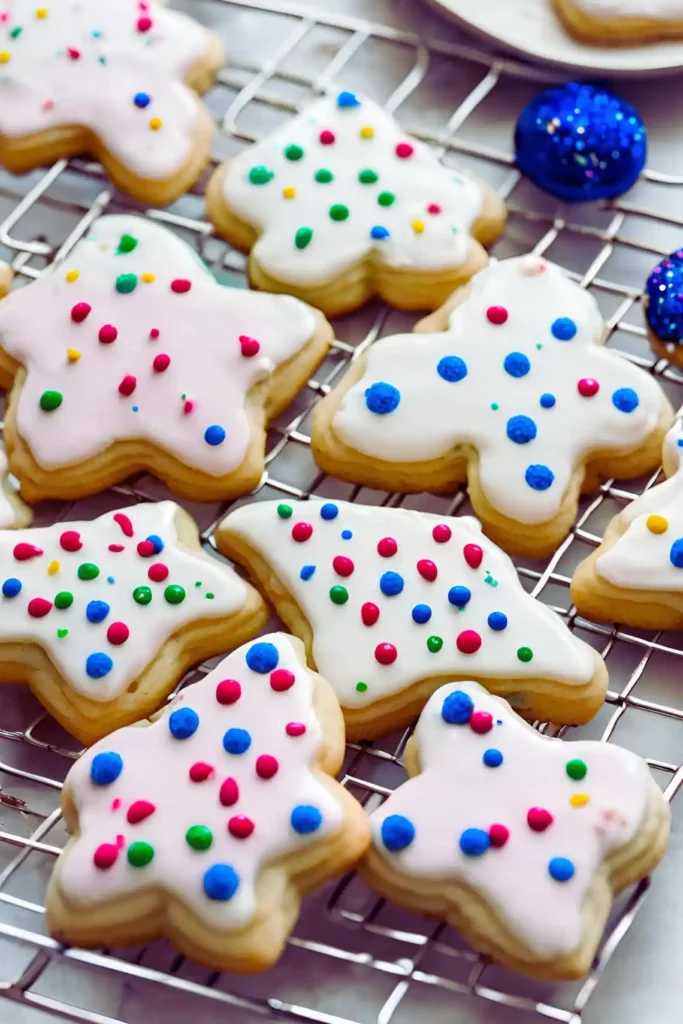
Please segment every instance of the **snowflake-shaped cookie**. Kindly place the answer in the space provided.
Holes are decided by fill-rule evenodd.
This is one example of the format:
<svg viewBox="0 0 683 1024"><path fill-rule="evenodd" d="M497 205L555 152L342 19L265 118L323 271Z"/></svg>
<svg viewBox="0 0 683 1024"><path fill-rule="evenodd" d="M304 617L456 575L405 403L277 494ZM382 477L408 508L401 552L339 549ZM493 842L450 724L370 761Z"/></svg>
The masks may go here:
<svg viewBox="0 0 683 1024"><path fill-rule="evenodd" d="M85 151L98 157L118 185L141 200L162 204L173 201L195 182L208 160L213 127L210 117L190 87L205 92L223 61L222 47L218 38L185 14L166 9L153 1L53 0L42 8L33 0L5 0L0 18L0 57L3 101L0 110L0 161L14 171L25 171L45 161Z"/></svg>
<svg viewBox="0 0 683 1024"><path fill-rule="evenodd" d="M474 508L490 535L509 550L539 554L550 553L567 533L575 517L579 492L593 488L600 476L635 476L658 465L661 441L674 415L658 383L641 369L602 345L604 326L594 298L568 279L563 270L533 255L494 263L478 274L465 292L425 325L449 326L444 332L383 338L347 372L340 385L317 407L313 427L313 452L323 470L369 486L408 491L447 491L467 479Z"/></svg>
<svg viewBox="0 0 683 1024"><path fill-rule="evenodd" d="M354 738L373 737L412 721L429 695L444 678L478 678L493 690L506 696L526 717L570 723L589 720L604 700L607 676L603 662L591 648L572 634L552 610L525 593L510 559L483 536L479 524L471 517L450 518L404 510L311 499L306 502L262 502L243 506L227 516L216 533L219 549L248 566L292 631L306 641L310 660L332 685L342 705L349 733Z"/></svg>
<svg viewBox="0 0 683 1024"><path fill-rule="evenodd" d="M349 311L376 294L402 308L434 308L487 261L482 245L492 243L504 227L505 207L491 188L443 165L428 146L406 135L392 116L372 101L344 92L318 101L263 140L218 169L207 192L207 209L219 232L240 248L251 249L250 277L258 287L298 294L331 315Z"/></svg>
<svg viewBox="0 0 683 1024"><path fill-rule="evenodd" d="M374 844L364 870L371 885L398 903L446 919L465 934L476 948L520 971L547 978L577 978L589 968L609 912L612 896L653 869L665 851L669 829L669 809L645 762L631 752L611 744L589 741L567 743L540 735L515 715L508 705L471 682L444 685L429 700L405 754L410 777L371 817Z"/></svg>
<svg viewBox="0 0 683 1024"><path fill-rule="evenodd" d="M3 444L0 441L0 529L9 529L25 527L31 524L32 515L30 511L17 496L15 486L8 476L8 464Z"/></svg>
<svg viewBox="0 0 683 1024"><path fill-rule="evenodd" d="M220 286L191 249L170 231L144 218L116 216L101 218L66 260L32 285L13 293L0 304L0 371L20 367L21 387L12 390L6 435L10 463L29 501L49 496L66 498L99 491L143 467L163 478L172 488L192 499L218 499L247 491L257 485L263 469L264 420L286 405L327 351L332 331L320 315L297 300Z"/></svg>
<svg viewBox="0 0 683 1024"><path fill-rule="evenodd" d="M259 596L228 567L202 553L194 523L180 507L169 501L158 504L142 504L104 515L91 522L62 522L50 527L16 532L0 531L0 681L27 681L40 700L75 736L91 742L118 726L153 712L190 665L235 646L258 631L269 616Z"/></svg>
<svg viewBox="0 0 683 1024"><path fill-rule="evenodd" d="M361 806L332 778L343 758L343 724L337 703L324 680L305 668L302 644L283 634L273 634L235 652L206 677L184 690L153 722L115 732L86 753L72 769L65 784L64 813L74 835L58 863L48 892L48 925L53 934L80 945L125 944L166 935L186 954L220 970L259 969L276 960L296 919L302 893L349 867L365 850L370 836Z"/></svg>

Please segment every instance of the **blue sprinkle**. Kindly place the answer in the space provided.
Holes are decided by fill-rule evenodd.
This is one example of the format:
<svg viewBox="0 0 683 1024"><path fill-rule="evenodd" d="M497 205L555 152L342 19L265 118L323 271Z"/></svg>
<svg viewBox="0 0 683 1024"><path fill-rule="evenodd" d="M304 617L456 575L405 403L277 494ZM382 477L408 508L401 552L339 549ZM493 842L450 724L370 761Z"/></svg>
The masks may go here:
<svg viewBox="0 0 683 1024"><path fill-rule="evenodd" d="M349 91L341 91L337 97L337 105L341 108L352 108L360 105L360 101L355 94Z"/></svg>
<svg viewBox="0 0 683 1024"><path fill-rule="evenodd" d="M450 724L466 724L470 719L474 709L474 703L468 694L463 691L455 690L444 699L441 714L443 719Z"/></svg>
<svg viewBox="0 0 683 1024"><path fill-rule="evenodd" d="M90 777L93 784L101 786L109 785L118 779L123 769L123 760L120 754L113 752L103 752L95 755L91 763L90 770Z"/></svg>
<svg viewBox="0 0 683 1024"><path fill-rule="evenodd" d="M217 901L226 901L232 898L239 886L239 877L236 872L231 866L224 864L215 864L204 873L203 880L203 888L207 898Z"/></svg>
<svg viewBox="0 0 683 1024"><path fill-rule="evenodd" d="M513 352L506 355L503 366L506 372L510 375L516 378L520 378L525 376L529 373L531 366L530 362L527 356L519 352Z"/></svg>
<svg viewBox="0 0 683 1024"><path fill-rule="evenodd" d="M639 406L639 398L637 393L631 388L622 388L615 391L612 396L612 401L615 407L620 411L626 413L631 413Z"/></svg>
<svg viewBox="0 0 683 1024"><path fill-rule="evenodd" d="M211 446L218 446L222 444L226 437L226 431L221 425L211 425L206 430L204 436L206 442Z"/></svg>
<svg viewBox="0 0 683 1024"><path fill-rule="evenodd" d="M544 393L540 399L540 404L543 408L548 409L553 408L556 403L556 399L554 395L550 393Z"/></svg>
<svg viewBox="0 0 683 1024"><path fill-rule="evenodd" d="M164 549L164 544L161 538L157 535L150 535L145 539L152 544L154 549L154 553L157 554L161 553Z"/></svg>
<svg viewBox="0 0 683 1024"><path fill-rule="evenodd" d="M304 581L308 581L313 575L315 573L316 567L315 565L304 565L300 571L300 579Z"/></svg>
<svg viewBox="0 0 683 1024"><path fill-rule="evenodd" d="M349 540L351 539L353 535L351 530L346 529L341 532L341 538L345 540Z"/></svg>
<svg viewBox="0 0 683 1024"><path fill-rule="evenodd" d="M390 236L390 231L385 227L380 225L376 225L371 228L370 233L370 237L376 240L381 240L386 238Z"/></svg>
<svg viewBox="0 0 683 1024"><path fill-rule="evenodd" d="M400 574L390 571L383 574L380 579L380 589L385 596L395 596L401 593L404 587L404 581Z"/></svg>
<svg viewBox="0 0 683 1024"><path fill-rule="evenodd" d="M381 826L381 835L384 846L391 852L398 852L408 847L414 840L416 833L415 827L410 819L402 815L394 814L384 819Z"/></svg>
<svg viewBox="0 0 683 1024"><path fill-rule="evenodd" d="M507 437L516 444L526 444L533 440L537 434L537 428L535 423L530 417L522 415L517 415L508 420L506 429Z"/></svg>
<svg viewBox="0 0 683 1024"><path fill-rule="evenodd" d="M86 661L86 672L89 677L95 679L99 679L109 674L113 667L113 661L111 657L105 653L98 652L89 655Z"/></svg>
<svg viewBox="0 0 683 1024"><path fill-rule="evenodd" d="M670 551L670 560L675 567L679 568L683 568L683 539L677 539L672 545Z"/></svg>
<svg viewBox="0 0 683 1024"><path fill-rule="evenodd" d="M277 667L279 660L279 653L275 645L265 642L260 642L251 646L247 652L245 660L249 668L253 671L263 674L269 673Z"/></svg>
<svg viewBox="0 0 683 1024"><path fill-rule="evenodd" d="M478 828L471 828L464 830L460 837L459 844L461 850L466 856L473 857L477 857L481 856L489 849L491 842L488 833Z"/></svg>
<svg viewBox="0 0 683 1024"><path fill-rule="evenodd" d="M575 875L575 868L572 861L563 857L555 857L549 861L548 869L551 876L555 881L562 882L568 881Z"/></svg>
<svg viewBox="0 0 683 1024"><path fill-rule="evenodd" d="M145 109L149 104L151 100L150 96L146 93L142 92L138 92L134 98L134 102L137 107L141 109Z"/></svg>
<svg viewBox="0 0 683 1024"><path fill-rule="evenodd" d="M132 411L136 414L139 410L139 406L137 405L133 405L132 407Z"/></svg>
<svg viewBox="0 0 683 1024"><path fill-rule="evenodd" d="M328 521L334 520L339 515L339 509L337 505L333 503L325 503L320 510L320 515L323 520Z"/></svg>
<svg viewBox="0 0 683 1024"><path fill-rule="evenodd" d="M489 748L484 753L482 759L485 765L490 768L498 768L503 762L504 758L502 752L495 748Z"/></svg>
<svg viewBox="0 0 683 1024"><path fill-rule="evenodd" d="M562 341L570 341L576 336L578 329L576 324L571 318L566 317L556 319L551 326L551 332L556 339Z"/></svg>
<svg viewBox="0 0 683 1024"><path fill-rule="evenodd" d="M508 620L506 615L499 611L495 611L490 613L487 620L489 627L495 631L501 631L505 630L508 624Z"/></svg>
<svg viewBox="0 0 683 1024"><path fill-rule="evenodd" d="M683 448L683 439L679 439L677 442L677 446Z"/></svg>
<svg viewBox="0 0 683 1024"><path fill-rule="evenodd" d="M233 727L227 730L223 737L223 746L227 753L236 755L240 755L246 752L251 745L251 735L247 730Z"/></svg>
<svg viewBox="0 0 683 1024"><path fill-rule="evenodd" d="M291 826L297 834L306 835L315 832L321 827L323 819L321 813L317 807L310 805L298 805L292 811L290 817Z"/></svg>
<svg viewBox="0 0 683 1024"><path fill-rule="evenodd" d="M544 491L550 488L554 481L554 475L550 468L541 464L536 464L528 467L525 473L525 479L528 485L535 490Z"/></svg>
<svg viewBox="0 0 683 1024"><path fill-rule="evenodd" d="M114 584L115 582L115 578L112 576L108 576L107 578L107 582L110 584Z"/></svg>
<svg viewBox="0 0 683 1024"><path fill-rule="evenodd" d="M22 590L22 584L20 580L15 578L9 578L3 583L2 592L3 596L7 598L12 598L17 596Z"/></svg>
<svg viewBox="0 0 683 1024"><path fill-rule="evenodd" d="M183 740L192 736L196 731L200 722L198 714L192 709L188 707L183 707L172 712L168 719L170 732L175 739Z"/></svg>
<svg viewBox="0 0 683 1024"><path fill-rule="evenodd" d="M418 624L423 624L429 621L432 615L432 609L426 604L416 604L412 610L412 619Z"/></svg>
<svg viewBox="0 0 683 1024"><path fill-rule="evenodd" d="M90 601L86 608L86 617L89 622L94 623L100 623L106 618L110 611L110 607L106 602L100 601Z"/></svg>
<svg viewBox="0 0 683 1024"><path fill-rule="evenodd" d="M376 382L366 389L365 394L366 407L372 412L379 415L385 415L394 411L399 405L401 398L400 392L397 388L390 384L385 382Z"/></svg>
<svg viewBox="0 0 683 1024"><path fill-rule="evenodd" d="M458 382L466 377L468 372L467 366L464 360L457 356L446 356L441 359L437 365L437 373L445 380L449 382Z"/></svg>
<svg viewBox="0 0 683 1024"><path fill-rule="evenodd" d="M459 608L465 607L471 599L471 592L466 586L453 586L448 593L448 599L449 603Z"/></svg>

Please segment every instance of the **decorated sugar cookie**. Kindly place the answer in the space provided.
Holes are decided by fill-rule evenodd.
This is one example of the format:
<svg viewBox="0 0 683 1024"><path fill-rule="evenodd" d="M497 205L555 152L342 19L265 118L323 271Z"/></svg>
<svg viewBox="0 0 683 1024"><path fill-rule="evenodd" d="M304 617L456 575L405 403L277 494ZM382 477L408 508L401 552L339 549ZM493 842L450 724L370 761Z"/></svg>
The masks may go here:
<svg viewBox="0 0 683 1024"><path fill-rule="evenodd" d="M567 743L540 735L513 713L509 706L472 682L445 684L430 698L405 753L409 778L370 816L374 842L363 869L364 878L379 892L400 905L447 920L479 951L518 971L546 979L577 979L589 969L608 917L613 896L654 869L666 850L671 812L645 762L631 752L612 744L589 741Z"/></svg>
<svg viewBox="0 0 683 1024"><path fill-rule="evenodd" d="M554 0L557 10L570 31L584 41L598 45L629 44L638 44L683 37L683 2L679 0Z"/></svg>
<svg viewBox="0 0 683 1024"><path fill-rule="evenodd" d="M602 620L617 621L637 627L659 629L683 629L683 431L677 422L665 438L663 456L664 468L670 479L651 488L624 508L610 523L600 546L577 567L572 583L572 598L581 614Z"/></svg>
<svg viewBox="0 0 683 1024"><path fill-rule="evenodd" d="M194 252L173 233L149 220L124 215L99 219L66 260L28 287L14 292L0 304L0 382L18 381L11 393L5 433L11 466L29 502L48 497L73 498L100 491L144 468L162 478L174 491L192 500L221 500L255 488L264 468L265 421L285 408L327 352L332 334L322 316L297 300L220 286Z"/></svg>
<svg viewBox="0 0 683 1024"><path fill-rule="evenodd" d="M251 971L266 968L279 957L305 892L350 867L365 852L370 836L362 807L331 777L341 766L344 748L343 723L337 703L326 681L306 668L300 642L283 634L272 634L235 652L199 682L187 688L153 720L115 732L86 752L68 775L62 806L73 836L57 864L47 897L48 928L61 940L84 946L133 944L165 935L190 957L218 970Z"/></svg>
<svg viewBox="0 0 683 1024"><path fill-rule="evenodd" d="M29 526L32 518L31 512L18 497L14 484L8 477L8 466L4 447L0 441L0 529L13 529Z"/></svg>
<svg viewBox="0 0 683 1024"><path fill-rule="evenodd" d="M601 478L637 476L658 466L662 440L674 417L670 405L655 379L611 349L603 347L604 327L595 299L571 281L561 269L533 255L492 263L441 310L418 327L428 333L383 338L351 366L335 390L316 409L312 430L313 452L322 470L371 487L408 491L450 491L467 479L472 505L490 537L512 552L541 556L553 552L574 523L580 492L593 490Z"/></svg>
<svg viewBox="0 0 683 1024"><path fill-rule="evenodd" d="M193 520L172 501L155 504L143 504L106 514L91 522L61 522L50 527L16 532L0 531L0 682L27 682L46 708L73 734L88 744L118 727L156 710L190 665L236 646L256 633L269 618L261 597L229 568L202 552Z"/></svg>
<svg viewBox="0 0 683 1024"><path fill-rule="evenodd" d="M483 246L492 243L504 228L505 206L491 188L441 163L429 147L404 133L394 118L375 103L347 91L319 100L260 143L251 146L216 171L207 193L207 210L219 233L239 249L251 250L250 277L255 287L297 295L333 316L350 311L376 295L404 309L433 309L487 262Z"/></svg>
<svg viewBox="0 0 683 1024"><path fill-rule="evenodd" d="M161 205L175 200L197 181L208 160L213 129L212 120L195 93L207 91L224 60L220 39L185 14L167 9L152 0L53 0L42 6L34 0L3 0L0 16L0 63L2 67L2 105L0 111L0 162L17 174L62 157L89 153L100 160L117 186L144 202Z"/></svg>
<svg viewBox="0 0 683 1024"><path fill-rule="evenodd" d="M227 516L215 534L219 550L247 567L290 629L306 642L310 662L328 679L340 700L350 738L371 738L411 722L443 678L478 678L490 689L505 696L525 717L565 723L587 722L604 700L607 681L605 665L594 650L574 636L550 609L524 592L510 559L483 536L479 524L470 517L448 518L414 511L312 499L305 502L262 502L243 506Z"/></svg>

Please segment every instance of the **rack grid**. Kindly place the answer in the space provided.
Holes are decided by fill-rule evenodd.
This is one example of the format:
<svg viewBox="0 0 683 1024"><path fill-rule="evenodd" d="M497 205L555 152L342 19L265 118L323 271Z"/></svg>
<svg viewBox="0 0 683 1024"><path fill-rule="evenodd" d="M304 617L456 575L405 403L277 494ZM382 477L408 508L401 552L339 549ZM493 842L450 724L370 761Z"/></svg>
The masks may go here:
<svg viewBox="0 0 683 1024"><path fill-rule="evenodd" d="M0 1017L11 1022L38 1019L15 1007L44 1011L39 1019L118 1024L149 1020L290 1020L335 1024L396 1024L430 1014L431 997L485 1001L500 1008L501 1022L542 1019L579 1024L604 970L637 916L650 886L647 879L619 901L590 974L580 984L560 986L526 983L471 952L449 928L391 908L368 892L353 875L309 898L281 965L257 980L217 974L190 964L163 943L137 949L90 952L65 948L45 934L43 899L47 877L66 839L59 809L60 786L78 750L23 689L4 687L0 700L0 830ZM230 57L207 101L219 127L212 168L325 90L339 86L363 89L398 114L408 131L431 144L446 163L454 159L491 181L510 206L510 225L494 253L507 256L531 249L565 264L578 282L597 296L609 327L609 344L659 379L677 408L683 403L683 375L649 352L638 306L643 278L659 257L679 245L683 219L683 179L662 166L649 168L628 198L594 207L565 208L534 191L514 169L510 139L515 113L553 75L521 61L493 55L429 15L413 0L405 29L288 0L187 0L184 6L225 36ZM653 751L638 748L640 715L683 724L683 703L670 683L683 668L681 638L592 623L577 617L567 593L573 567L597 543L609 517L658 479L654 477L620 486L611 480L584 502L575 528L549 562L525 560L517 565L524 585L602 653L610 669L610 691L597 723L579 732L609 743L614 737L644 754L669 800L683 782L683 765L672 741ZM76 159L21 178L0 175L0 252L13 266L18 287L40 275L52 262L64 259L99 214L126 210L144 213L178 231L207 262L220 281L245 286L245 258L215 238L203 217L203 183L168 210L139 210L109 186L98 164ZM338 338L327 361L269 433L267 469L252 501L281 494L304 499L314 494L456 514L470 511L465 489L450 499L373 492L329 479L317 470L310 455L309 412L355 357L384 334L405 329L409 319L377 303L336 324ZM350 744L342 780L367 807L377 806L400 781L407 732L372 744ZM166 497L159 483L143 475L95 499L68 504L49 502L37 510L37 524L98 515L107 507ZM188 506L201 525L203 544L216 555L212 534L228 506ZM667 120L657 115L656 96L645 91L652 110L651 148L656 161ZM204 664L184 678L183 686L211 668Z"/></svg>

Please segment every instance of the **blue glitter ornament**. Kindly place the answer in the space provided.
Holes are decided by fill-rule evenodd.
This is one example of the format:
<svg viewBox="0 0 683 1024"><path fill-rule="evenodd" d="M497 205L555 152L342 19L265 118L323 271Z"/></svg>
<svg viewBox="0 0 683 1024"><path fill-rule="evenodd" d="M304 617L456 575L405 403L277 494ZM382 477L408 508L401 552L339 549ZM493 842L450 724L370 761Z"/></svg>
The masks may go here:
<svg viewBox="0 0 683 1024"><path fill-rule="evenodd" d="M573 82L563 87L550 88L538 96L525 108L518 120L515 137L516 158L519 169L541 189L566 202L588 202L620 196L631 188L645 166L647 153L646 130L641 117L630 104L601 87Z"/></svg>
<svg viewBox="0 0 683 1024"><path fill-rule="evenodd" d="M660 261L647 280L645 302L647 321L652 333L662 342L680 344L683 339L683 248Z"/></svg>

